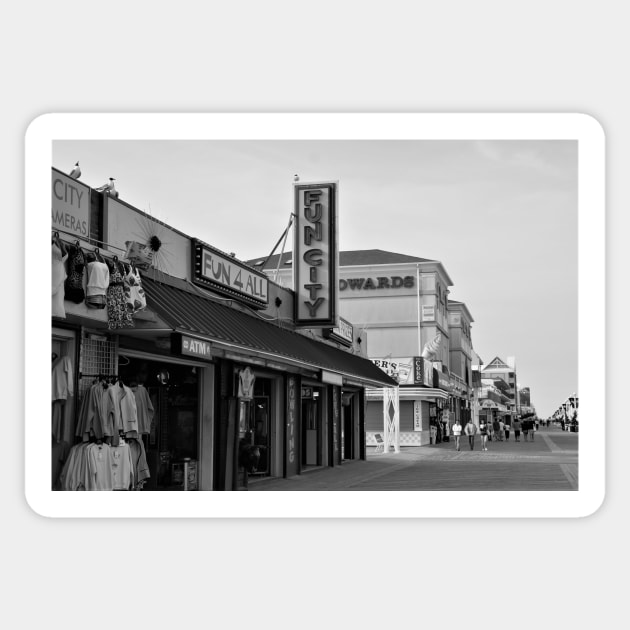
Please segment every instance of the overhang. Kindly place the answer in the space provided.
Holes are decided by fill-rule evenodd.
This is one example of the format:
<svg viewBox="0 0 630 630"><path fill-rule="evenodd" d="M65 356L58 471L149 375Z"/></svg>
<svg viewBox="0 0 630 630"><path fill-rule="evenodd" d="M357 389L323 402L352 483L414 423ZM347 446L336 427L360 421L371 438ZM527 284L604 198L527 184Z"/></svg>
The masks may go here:
<svg viewBox="0 0 630 630"><path fill-rule="evenodd" d="M210 342L212 346L242 356L245 362L248 356L265 357L272 361L320 372L330 380L334 374L340 375L345 383L376 387L392 387L398 384L369 360L284 328L263 319L261 315L247 313L231 307L203 295L193 287L187 288L185 283L176 279L171 284L165 279L163 283L144 274L142 281L147 300L147 305L169 324L175 332L194 336Z"/></svg>

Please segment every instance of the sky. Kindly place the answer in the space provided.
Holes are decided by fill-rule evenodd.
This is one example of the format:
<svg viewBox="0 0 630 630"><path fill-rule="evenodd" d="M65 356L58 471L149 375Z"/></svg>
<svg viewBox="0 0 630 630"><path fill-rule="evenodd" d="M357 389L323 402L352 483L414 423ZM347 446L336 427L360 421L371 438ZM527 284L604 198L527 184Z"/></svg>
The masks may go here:
<svg viewBox="0 0 630 630"><path fill-rule="evenodd" d="M339 242L341 250L378 249L441 261L453 281L449 298L465 303L473 316L472 337L474 349L485 364L495 358L515 357L519 387L530 387L532 403L540 417L547 417L578 388L577 220L578 202L577 141L520 140L482 141L438 140L259 140L136 141L132 140L58 140L53 143L53 166L68 174L78 159L82 172L80 180L92 188L104 185L113 176L120 199L185 233L245 261L270 254L288 224L292 207L293 175L298 174L301 182L339 181Z"/></svg>

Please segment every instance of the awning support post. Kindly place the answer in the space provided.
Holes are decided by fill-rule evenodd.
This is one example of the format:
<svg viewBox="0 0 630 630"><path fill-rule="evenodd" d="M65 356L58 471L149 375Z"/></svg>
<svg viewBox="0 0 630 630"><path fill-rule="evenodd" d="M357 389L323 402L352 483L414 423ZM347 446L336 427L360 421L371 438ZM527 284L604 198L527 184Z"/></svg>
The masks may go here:
<svg viewBox="0 0 630 630"><path fill-rule="evenodd" d="M395 453L400 453L399 420L399 387L392 388L383 388L383 405L384 427L384 452L390 452L390 447L393 447Z"/></svg>

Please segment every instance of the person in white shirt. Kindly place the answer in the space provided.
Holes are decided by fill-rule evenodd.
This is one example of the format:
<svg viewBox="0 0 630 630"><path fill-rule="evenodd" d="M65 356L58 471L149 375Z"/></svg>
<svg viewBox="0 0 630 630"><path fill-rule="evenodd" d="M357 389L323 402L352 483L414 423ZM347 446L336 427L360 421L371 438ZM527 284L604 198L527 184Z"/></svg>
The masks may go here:
<svg viewBox="0 0 630 630"><path fill-rule="evenodd" d="M460 451L460 439L462 431L462 426L459 419L456 419L455 423L452 427L452 431L455 441L455 446L457 451Z"/></svg>

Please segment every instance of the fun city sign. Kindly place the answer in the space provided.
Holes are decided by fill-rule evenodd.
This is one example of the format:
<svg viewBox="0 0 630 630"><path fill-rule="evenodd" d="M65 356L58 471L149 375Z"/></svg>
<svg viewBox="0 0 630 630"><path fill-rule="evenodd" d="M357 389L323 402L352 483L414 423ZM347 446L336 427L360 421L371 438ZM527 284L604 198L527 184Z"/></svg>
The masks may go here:
<svg viewBox="0 0 630 630"><path fill-rule="evenodd" d="M295 223L294 236L294 261L295 321L297 326L318 328L338 326L338 283L337 279L338 261L337 209L338 193L338 182L325 182L324 183L294 184Z"/></svg>

